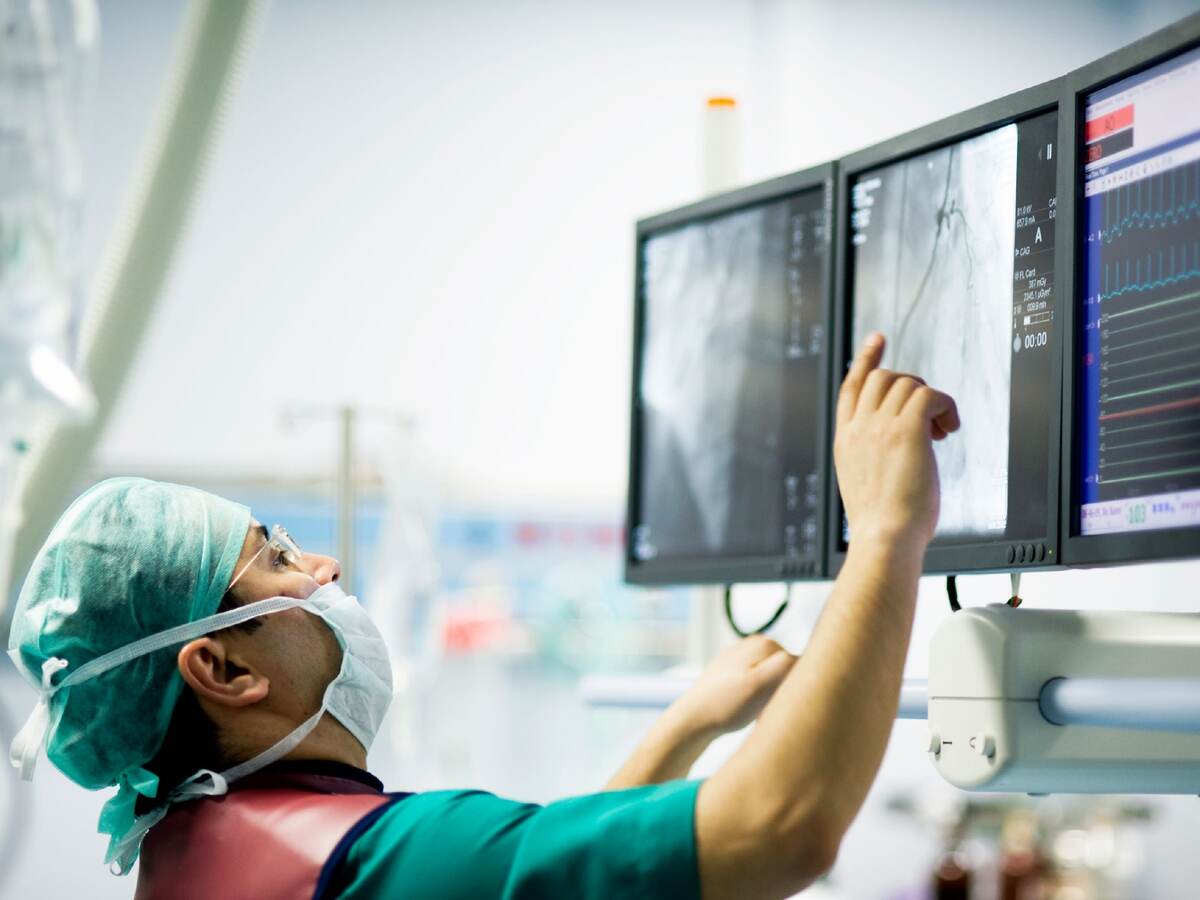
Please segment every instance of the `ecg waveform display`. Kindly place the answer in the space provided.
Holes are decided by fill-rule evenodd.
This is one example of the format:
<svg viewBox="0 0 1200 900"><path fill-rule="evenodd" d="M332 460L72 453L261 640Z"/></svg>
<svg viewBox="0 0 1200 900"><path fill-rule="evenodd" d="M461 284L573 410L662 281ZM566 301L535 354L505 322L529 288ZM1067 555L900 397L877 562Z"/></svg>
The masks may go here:
<svg viewBox="0 0 1200 900"><path fill-rule="evenodd" d="M1185 134L1157 147L1130 146L1127 157L1111 165L1089 163L1084 222L1086 229L1081 423L1082 435L1080 532L1086 534L1200 525L1200 134L1187 132L1198 125L1175 118L1169 124ZM1130 105L1128 120L1150 118ZM1153 97L1153 81L1143 87Z"/></svg>

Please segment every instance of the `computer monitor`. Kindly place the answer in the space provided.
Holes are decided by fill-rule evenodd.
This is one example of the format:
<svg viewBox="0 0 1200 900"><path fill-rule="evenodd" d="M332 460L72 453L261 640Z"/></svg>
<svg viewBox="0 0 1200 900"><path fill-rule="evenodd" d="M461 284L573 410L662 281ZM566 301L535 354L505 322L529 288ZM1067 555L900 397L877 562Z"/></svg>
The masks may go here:
<svg viewBox="0 0 1200 900"><path fill-rule="evenodd" d="M1063 232L1074 240L1075 260L1069 292L1067 394L1070 399L1064 410L1063 562L1076 566L1200 555L1200 16L1192 17L1068 76L1067 106L1074 117L1074 219Z"/></svg>
<svg viewBox="0 0 1200 900"><path fill-rule="evenodd" d="M824 577L828 461L830 228L834 168L826 165L713 198L638 222L637 234L630 468L625 553L626 580L643 584L714 584Z"/></svg>
<svg viewBox="0 0 1200 900"><path fill-rule="evenodd" d="M854 154L839 161L838 256L835 293L835 372L842 376L857 344L874 329L887 336L884 367L914 373L957 399L962 430L934 446L941 486L940 519L925 560L925 571L953 573L1052 566L1058 564L1059 464L1061 366L1056 279L1064 256L1055 241L1059 176L1059 82L1031 88ZM837 490L830 490L830 569L837 571L852 538Z"/></svg>

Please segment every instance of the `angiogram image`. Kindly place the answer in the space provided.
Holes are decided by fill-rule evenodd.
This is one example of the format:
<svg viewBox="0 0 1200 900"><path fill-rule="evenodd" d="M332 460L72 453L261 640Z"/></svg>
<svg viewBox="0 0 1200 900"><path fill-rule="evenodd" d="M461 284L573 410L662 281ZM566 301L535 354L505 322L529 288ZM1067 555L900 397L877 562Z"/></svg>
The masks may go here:
<svg viewBox="0 0 1200 900"><path fill-rule="evenodd" d="M855 347L872 330L881 330L889 340L883 366L924 376L928 383L955 396L963 422L961 431L935 446L942 491L938 536L946 537L1003 532L1007 521L1014 236L1018 126L1012 125L866 174L857 180L852 199L855 212L853 291L853 338Z"/></svg>

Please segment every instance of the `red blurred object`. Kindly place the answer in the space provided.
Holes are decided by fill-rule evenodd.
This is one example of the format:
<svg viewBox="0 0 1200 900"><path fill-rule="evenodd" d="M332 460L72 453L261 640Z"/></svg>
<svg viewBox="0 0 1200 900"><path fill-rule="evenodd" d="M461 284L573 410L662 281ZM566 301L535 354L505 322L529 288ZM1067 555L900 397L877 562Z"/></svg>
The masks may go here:
<svg viewBox="0 0 1200 900"><path fill-rule="evenodd" d="M937 900L969 900L971 890L971 873L963 856L957 852L950 852L943 855L934 871L934 886L933 897Z"/></svg>
<svg viewBox="0 0 1200 900"><path fill-rule="evenodd" d="M464 653L476 651L495 643L505 635L509 626L508 619L491 612L484 612L474 609L447 611L442 627L442 646L448 652Z"/></svg>
<svg viewBox="0 0 1200 900"><path fill-rule="evenodd" d="M530 522L521 522L516 527L516 539L518 544L525 546L539 545L547 542L548 534L548 529L536 523Z"/></svg>

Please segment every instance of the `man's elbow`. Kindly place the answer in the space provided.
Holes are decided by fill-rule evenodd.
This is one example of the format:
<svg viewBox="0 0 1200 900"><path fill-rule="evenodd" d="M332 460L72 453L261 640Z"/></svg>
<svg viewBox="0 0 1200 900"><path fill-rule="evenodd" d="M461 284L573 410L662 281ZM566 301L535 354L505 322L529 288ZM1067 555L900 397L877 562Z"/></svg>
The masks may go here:
<svg viewBox="0 0 1200 900"><path fill-rule="evenodd" d="M841 842L841 836L822 835L814 838L808 848L801 866L803 876L805 880L805 887L812 884L832 870L837 860Z"/></svg>
<svg viewBox="0 0 1200 900"><path fill-rule="evenodd" d="M815 882L834 867L846 826L843 820L827 811L831 808L814 795L790 803L773 792L756 797L739 786L730 790L719 774L703 784L697 799L696 820L697 846L706 900L713 898L776 898L795 895Z"/></svg>
<svg viewBox="0 0 1200 900"><path fill-rule="evenodd" d="M796 892L805 889L830 871L836 863L845 830L820 814L802 817L791 817L781 826L778 846L789 848L792 852L785 854L789 866L789 875Z"/></svg>

